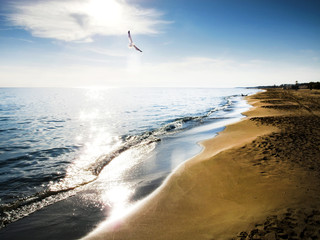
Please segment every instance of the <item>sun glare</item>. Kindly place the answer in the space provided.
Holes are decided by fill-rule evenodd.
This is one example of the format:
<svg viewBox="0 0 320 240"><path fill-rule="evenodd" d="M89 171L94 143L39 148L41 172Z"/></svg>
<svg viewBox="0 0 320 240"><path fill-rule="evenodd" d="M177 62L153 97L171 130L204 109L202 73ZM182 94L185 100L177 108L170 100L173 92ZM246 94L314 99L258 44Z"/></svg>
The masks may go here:
<svg viewBox="0 0 320 240"><path fill-rule="evenodd" d="M126 215L127 211L130 206L129 199L128 201L128 196L132 196L133 190L130 186L122 185L116 185L114 186L113 186L105 192L102 196L103 201L112 208L112 210L110 214L110 219L120 219L125 215Z"/></svg>
<svg viewBox="0 0 320 240"><path fill-rule="evenodd" d="M99 24L100 23L109 22L111 21L115 23L113 24L119 23L123 15L123 11L122 7L119 3L114 0L92 0L90 1L89 1L86 7L86 10L89 15L93 17L95 21Z"/></svg>

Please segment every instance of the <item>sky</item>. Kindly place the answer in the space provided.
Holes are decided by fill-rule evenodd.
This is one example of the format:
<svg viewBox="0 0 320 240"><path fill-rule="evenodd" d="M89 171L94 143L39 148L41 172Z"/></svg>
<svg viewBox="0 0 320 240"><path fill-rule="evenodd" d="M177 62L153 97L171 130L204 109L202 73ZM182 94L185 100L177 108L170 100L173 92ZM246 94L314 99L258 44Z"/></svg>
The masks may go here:
<svg viewBox="0 0 320 240"><path fill-rule="evenodd" d="M320 81L320 1L315 0L159 0L0 0L0 87L164 87L248 87L301 82ZM128 46L127 30L130 30L134 42L143 52L141 53Z"/></svg>

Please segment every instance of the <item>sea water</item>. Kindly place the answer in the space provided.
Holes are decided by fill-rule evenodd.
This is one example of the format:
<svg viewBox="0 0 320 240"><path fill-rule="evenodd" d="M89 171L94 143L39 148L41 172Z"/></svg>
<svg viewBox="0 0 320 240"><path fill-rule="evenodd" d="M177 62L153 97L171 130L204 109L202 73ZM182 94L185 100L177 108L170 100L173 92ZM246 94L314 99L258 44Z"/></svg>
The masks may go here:
<svg viewBox="0 0 320 240"><path fill-rule="evenodd" d="M1 228L45 207L74 195L81 191L89 191L90 201L95 201L109 208L107 216L119 216L131 204L147 195L160 185L164 178L180 164L201 151L201 147L197 143L202 140L215 136L225 125L237 121L242 117L241 113L249 108L242 96L257 92L257 89L234 88L230 89L196 88L110 88L106 89L54 88L1 88L0 93L0 202Z"/></svg>

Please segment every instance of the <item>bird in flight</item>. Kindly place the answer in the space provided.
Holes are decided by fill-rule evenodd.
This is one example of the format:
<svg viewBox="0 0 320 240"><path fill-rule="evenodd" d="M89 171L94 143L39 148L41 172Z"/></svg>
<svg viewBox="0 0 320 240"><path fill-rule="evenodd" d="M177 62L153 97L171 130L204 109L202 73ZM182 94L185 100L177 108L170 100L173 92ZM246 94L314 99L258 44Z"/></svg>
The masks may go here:
<svg viewBox="0 0 320 240"><path fill-rule="evenodd" d="M130 48L134 47L137 51L141 52L143 51L139 49L133 42L131 37L130 30L128 32L129 44L129 48Z"/></svg>

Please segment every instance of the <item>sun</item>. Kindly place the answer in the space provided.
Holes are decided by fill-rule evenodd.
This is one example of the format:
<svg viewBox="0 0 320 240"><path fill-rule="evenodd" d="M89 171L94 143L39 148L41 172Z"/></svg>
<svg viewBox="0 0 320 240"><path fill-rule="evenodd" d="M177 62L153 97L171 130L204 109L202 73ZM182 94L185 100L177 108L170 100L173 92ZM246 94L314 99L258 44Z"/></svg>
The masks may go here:
<svg viewBox="0 0 320 240"><path fill-rule="evenodd" d="M92 16L94 21L101 24L107 22L114 22L114 24L118 24L124 16L123 11L123 7L120 3L115 0L89 0L85 7L87 13L91 16Z"/></svg>

